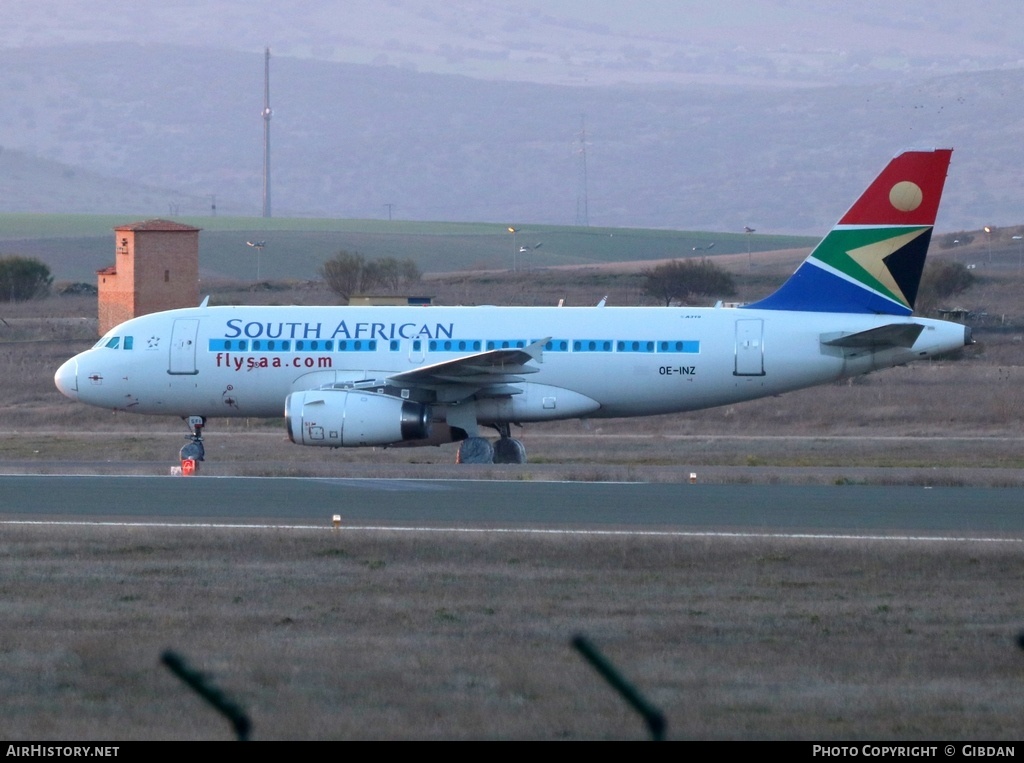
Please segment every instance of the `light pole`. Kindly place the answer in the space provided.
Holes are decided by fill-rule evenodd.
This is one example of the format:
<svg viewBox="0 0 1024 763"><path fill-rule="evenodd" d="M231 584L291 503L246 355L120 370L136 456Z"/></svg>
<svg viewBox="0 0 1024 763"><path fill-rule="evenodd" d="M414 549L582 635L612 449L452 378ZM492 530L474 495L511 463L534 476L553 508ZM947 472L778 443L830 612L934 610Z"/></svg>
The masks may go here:
<svg viewBox="0 0 1024 763"><path fill-rule="evenodd" d="M513 272L517 272L517 263L518 251L516 234L517 234L519 229L512 226L507 227L508 232L512 233L513 237Z"/></svg>
<svg viewBox="0 0 1024 763"><path fill-rule="evenodd" d="M748 256L748 270L752 270L752 265L751 246L750 235L757 230L748 226L744 226L744 231L746 235L747 242Z"/></svg>
<svg viewBox="0 0 1024 763"><path fill-rule="evenodd" d="M1018 242L1018 272L1020 272L1024 263L1024 236L1020 235L1014 235L1011 239Z"/></svg>
<svg viewBox="0 0 1024 763"><path fill-rule="evenodd" d="M260 279L260 268L261 254L263 249L266 245L266 241L259 241L255 242L247 241L247 245L256 249L257 253L257 265L256 282L258 283Z"/></svg>
<svg viewBox="0 0 1024 763"><path fill-rule="evenodd" d="M991 251L991 236L992 230L989 226L985 226L983 229L986 234L987 244L988 263L991 265L992 260Z"/></svg>
<svg viewBox="0 0 1024 763"><path fill-rule="evenodd" d="M273 113L270 106L269 91L269 76L270 50L268 46L265 50L265 95L264 108L261 114L264 121L264 162L263 185L263 217L271 218L271 176L270 153L270 121Z"/></svg>

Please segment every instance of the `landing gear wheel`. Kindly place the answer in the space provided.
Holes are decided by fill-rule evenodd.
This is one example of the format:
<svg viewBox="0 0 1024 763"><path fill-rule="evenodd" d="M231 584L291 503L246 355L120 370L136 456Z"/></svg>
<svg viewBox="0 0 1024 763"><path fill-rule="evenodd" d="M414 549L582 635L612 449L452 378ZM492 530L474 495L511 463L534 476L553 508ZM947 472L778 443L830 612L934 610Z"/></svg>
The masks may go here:
<svg viewBox="0 0 1024 763"><path fill-rule="evenodd" d="M460 444L457 456L456 463L465 464L489 464L493 463L495 453L494 448L487 439L479 437L469 437Z"/></svg>
<svg viewBox="0 0 1024 763"><path fill-rule="evenodd" d="M198 462L204 461L205 451L201 438L197 439L192 439L180 449L179 455L181 461L190 460Z"/></svg>
<svg viewBox="0 0 1024 763"><path fill-rule="evenodd" d="M515 439L507 437L503 437L494 443L493 463L498 464L525 464L527 461L526 450L522 443Z"/></svg>
<svg viewBox="0 0 1024 763"><path fill-rule="evenodd" d="M205 451L203 443L202 430L205 424L205 418L196 416L190 416L187 420L192 434L188 435L189 442L181 448L179 454L181 461L191 460L197 463L204 461Z"/></svg>

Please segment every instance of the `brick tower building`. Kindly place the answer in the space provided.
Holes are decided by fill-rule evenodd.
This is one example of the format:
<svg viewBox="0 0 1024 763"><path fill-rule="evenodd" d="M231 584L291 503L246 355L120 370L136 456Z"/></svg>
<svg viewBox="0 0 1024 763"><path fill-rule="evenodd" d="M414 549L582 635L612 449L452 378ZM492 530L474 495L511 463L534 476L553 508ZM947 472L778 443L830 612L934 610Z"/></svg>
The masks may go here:
<svg viewBox="0 0 1024 763"><path fill-rule="evenodd" d="M97 272L99 332L101 336L121 322L140 315L176 308L197 306L199 299L198 262L198 236L201 229L162 219L156 219L115 227L115 265Z"/></svg>

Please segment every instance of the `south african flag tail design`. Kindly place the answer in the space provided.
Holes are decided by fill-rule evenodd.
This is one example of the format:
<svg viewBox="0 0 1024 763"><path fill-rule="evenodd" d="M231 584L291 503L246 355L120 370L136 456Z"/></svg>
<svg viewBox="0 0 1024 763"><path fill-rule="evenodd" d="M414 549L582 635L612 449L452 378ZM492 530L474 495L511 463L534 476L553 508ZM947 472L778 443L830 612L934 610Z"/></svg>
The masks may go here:
<svg viewBox="0 0 1024 763"><path fill-rule="evenodd" d="M952 149L909 150L895 157L789 279L774 293L761 301L744 306L751 309L905 315L912 314L951 155Z"/></svg>

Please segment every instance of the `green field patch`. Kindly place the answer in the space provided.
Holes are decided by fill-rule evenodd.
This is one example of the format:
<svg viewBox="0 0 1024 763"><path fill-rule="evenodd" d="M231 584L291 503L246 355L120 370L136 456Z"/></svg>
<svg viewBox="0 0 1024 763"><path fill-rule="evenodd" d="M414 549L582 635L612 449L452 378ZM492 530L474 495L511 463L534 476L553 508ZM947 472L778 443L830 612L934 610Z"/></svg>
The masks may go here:
<svg viewBox="0 0 1024 763"><path fill-rule="evenodd" d="M508 224L287 218L189 217L176 220L200 228L200 278L255 280L258 269L260 279L303 281L316 279L318 266L341 250L357 252L370 259L389 257L413 260L425 274L457 271L514 270L525 271L560 266L589 265L740 253L809 247L815 240L805 237L645 229L628 229L516 224L517 232L511 235ZM56 280L95 282L95 272L114 263L114 227L139 220L116 216L0 214L0 252L38 257L50 267ZM247 244L258 240L266 243L261 251Z"/></svg>

